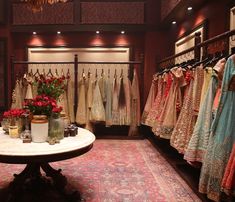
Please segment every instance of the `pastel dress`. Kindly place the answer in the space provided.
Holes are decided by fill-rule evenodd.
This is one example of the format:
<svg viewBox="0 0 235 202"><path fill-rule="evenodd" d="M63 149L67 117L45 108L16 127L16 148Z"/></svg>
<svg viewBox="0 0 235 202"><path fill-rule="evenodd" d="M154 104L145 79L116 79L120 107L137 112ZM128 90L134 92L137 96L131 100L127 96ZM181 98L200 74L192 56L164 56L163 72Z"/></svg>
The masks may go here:
<svg viewBox="0 0 235 202"><path fill-rule="evenodd" d="M184 155L184 159L185 159L190 162L196 162L194 161L202 162L206 151L209 139L210 129L213 118L212 109L213 111L213 101L215 97L218 84L218 79L216 74L217 73L213 74L205 97L201 105L199 112L197 121L195 126L193 132L192 136L189 142L188 146Z"/></svg>
<svg viewBox="0 0 235 202"><path fill-rule="evenodd" d="M161 100L163 95L164 87L164 81L162 76L158 76L157 93L157 94L154 101L153 105L148 114L145 122L145 125L152 127L155 119L156 117L156 113L157 115L160 108L159 105L160 107Z"/></svg>
<svg viewBox="0 0 235 202"><path fill-rule="evenodd" d="M115 125L119 125L120 121L119 118L118 103L119 89L119 85L116 77L115 75L113 82L113 88L112 93L113 91L112 106L112 124Z"/></svg>
<svg viewBox="0 0 235 202"><path fill-rule="evenodd" d="M85 79L84 77L80 79L79 84L79 92L77 108L76 117L76 123L80 124L81 125L85 125L86 123L87 114L86 113L86 102L85 85Z"/></svg>
<svg viewBox="0 0 235 202"><path fill-rule="evenodd" d="M218 92L220 92L220 82L218 76L218 75L214 70L214 72L211 77L208 89L205 96L203 101L201 104L196 124L195 125L192 136L190 140L184 156L184 160L185 159L190 162L202 162L207 149L210 134L210 130L213 119L213 114L217 106L216 102L218 98ZM224 71L225 63L222 63L218 62L214 68L218 70L216 71L222 72Z"/></svg>
<svg viewBox="0 0 235 202"><path fill-rule="evenodd" d="M224 74L222 84L221 94L219 102L219 105L212 124L210 137L206 154L202 166L199 184L199 191L206 194L209 199L216 201L220 201L221 191L221 184L232 148L235 141L235 134L234 136L235 126L234 122L235 118L235 62L235 56L233 55L226 62Z"/></svg>
<svg viewBox="0 0 235 202"><path fill-rule="evenodd" d="M26 99L30 100L33 99L33 95L32 86L33 79L31 75L27 75L26 77L27 83L27 88L25 98Z"/></svg>
<svg viewBox="0 0 235 202"><path fill-rule="evenodd" d="M149 92L147 99L142 115L141 119L141 123L144 125L146 125L146 120L149 113L154 104L154 102L157 92L158 81L158 77L154 78L153 78Z"/></svg>
<svg viewBox="0 0 235 202"><path fill-rule="evenodd" d="M124 85L124 89L126 100L126 118L125 125L130 125L131 123L132 108L131 105L132 100L131 91L131 83L128 77L126 76L125 75L123 79Z"/></svg>
<svg viewBox="0 0 235 202"><path fill-rule="evenodd" d="M68 108L68 114L70 122L73 123L75 122L74 104L74 82L70 77L67 81L67 92Z"/></svg>
<svg viewBox="0 0 235 202"><path fill-rule="evenodd" d="M106 83L106 101L105 112L106 116L105 123L106 127L108 127L112 125L112 85L110 77L108 75Z"/></svg>
<svg viewBox="0 0 235 202"><path fill-rule="evenodd" d="M140 126L140 98L139 85L139 81L136 69L134 69L134 73L131 88L131 121L130 128L128 134L128 136L132 136L137 135L138 130L138 126Z"/></svg>
<svg viewBox="0 0 235 202"><path fill-rule="evenodd" d="M223 192L225 192L227 195L232 196L232 195L235 196L235 143L234 143L232 151L230 155L230 157L228 163L226 167L224 177L223 175L222 186L221 184L222 188Z"/></svg>
<svg viewBox="0 0 235 202"><path fill-rule="evenodd" d="M94 85L93 94L92 104L91 111L91 121L96 122L104 122L105 120L105 109L103 103L102 97L98 83L97 79L96 79L93 84Z"/></svg>
<svg viewBox="0 0 235 202"><path fill-rule="evenodd" d="M161 114L158 120L159 124L154 129L154 133L162 138L169 139L171 135L175 125L177 121L177 108L180 108L182 104L181 87L184 86L185 82L184 81L184 77L182 69L177 67L172 69L171 70L173 81L164 106Z"/></svg>
<svg viewBox="0 0 235 202"><path fill-rule="evenodd" d="M208 90L211 79L213 72L213 68L209 67L206 67L204 70L204 74L203 85L201 95L200 101L200 105L199 110L201 106L201 105L203 102L205 95L206 97L207 90Z"/></svg>
<svg viewBox="0 0 235 202"><path fill-rule="evenodd" d="M20 81L18 80L16 80L15 88L13 92L12 99L11 109L22 109L23 107L22 98Z"/></svg>
<svg viewBox="0 0 235 202"><path fill-rule="evenodd" d="M134 69L134 73L132 82L131 87L131 94L132 92L131 99L131 110L132 108L131 115L131 124L133 125L139 126L140 124L140 96L139 85L139 81L136 69Z"/></svg>
<svg viewBox="0 0 235 202"><path fill-rule="evenodd" d="M194 125L193 120L193 109L192 105L193 93L193 88L195 80L195 71L191 71L190 74L190 81L187 81L187 85L185 91L184 99L181 111L180 112L178 119L171 136L170 142L171 146L172 146L177 149L179 153L184 153L184 151L185 145L187 140L186 139L189 133L190 133L189 128L191 131L191 129ZM189 74L189 70L187 74L188 76Z"/></svg>
<svg viewBox="0 0 235 202"><path fill-rule="evenodd" d="M91 74L89 74L88 77L87 82L87 86L86 101L86 110L87 114L86 119L86 123L85 128L91 131L93 131L93 127L91 121L91 110L92 106L93 94L93 86L91 80Z"/></svg>

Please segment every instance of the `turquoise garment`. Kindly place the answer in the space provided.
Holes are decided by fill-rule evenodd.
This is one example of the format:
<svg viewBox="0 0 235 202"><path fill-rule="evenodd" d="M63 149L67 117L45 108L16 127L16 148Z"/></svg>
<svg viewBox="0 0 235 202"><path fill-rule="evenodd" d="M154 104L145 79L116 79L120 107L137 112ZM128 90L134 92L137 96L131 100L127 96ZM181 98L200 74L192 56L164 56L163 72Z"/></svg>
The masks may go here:
<svg viewBox="0 0 235 202"><path fill-rule="evenodd" d="M207 152L204 159L203 164L201 171L199 186L199 191L207 194L208 198L215 201L219 201L221 193L221 183L229 157L231 152L232 146L235 141L235 91L230 91L229 86L230 82L235 74L235 66L234 62L235 58L235 55L230 57L226 63L224 75L222 83L222 90L218 108L213 121L211 131Z"/></svg>
<svg viewBox="0 0 235 202"><path fill-rule="evenodd" d="M191 138L187 149L185 153L184 158L188 161L192 162L196 161L201 162L203 161L203 158L207 149L210 134L210 130L213 118L212 116L213 102L215 97L218 84L218 80L217 76L214 72L213 74L210 81L209 86L201 106L199 112L197 121Z"/></svg>

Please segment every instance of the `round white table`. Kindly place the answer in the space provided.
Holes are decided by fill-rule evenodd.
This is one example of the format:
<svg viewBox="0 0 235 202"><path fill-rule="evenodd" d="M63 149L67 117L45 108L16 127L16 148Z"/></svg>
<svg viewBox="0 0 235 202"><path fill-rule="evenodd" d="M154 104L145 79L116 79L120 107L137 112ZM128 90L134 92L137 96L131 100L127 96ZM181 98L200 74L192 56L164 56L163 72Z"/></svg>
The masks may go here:
<svg viewBox="0 0 235 202"><path fill-rule="evenodd" d="M59 192L66 196L64 189L67 183L66 177L61 174L61 169L56 170L49 165L49 162L53 162L67 159L79 156L89 151L92 147L95 140L95 135L86 129L78 128L78 134L73 137L67 137L61 140L60 143L54 145L50 145L47 142L43 143L23 143L21 139L10 138L9 135L5 134L0 126L0 163L23 164L27 164L24 170L19 174L14 174L15 178L10 185L13 191L12 195L18 195L21 189L17 190L27 181L35 181L42 181L42 175L40 171L40 167L46 174L46 176L51 177L53 184Z"/></svg>

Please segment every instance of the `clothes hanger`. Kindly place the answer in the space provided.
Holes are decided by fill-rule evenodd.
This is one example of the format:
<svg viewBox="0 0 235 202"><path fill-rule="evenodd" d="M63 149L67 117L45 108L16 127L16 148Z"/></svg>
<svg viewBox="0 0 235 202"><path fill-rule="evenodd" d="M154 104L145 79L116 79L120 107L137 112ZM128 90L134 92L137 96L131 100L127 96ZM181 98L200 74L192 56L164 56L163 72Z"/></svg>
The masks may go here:
<svg viewBox="0 0 235 202"><path fill-rule="evenodd" d="M117 76L117 71L116 73L117 70L115 68L114 78L118 77Z"/></svg>
<svg viewBox="0 0 235 202"><path fill-rule="evenodd" d="M110 78L110 69L108 69L108 78Z"/></svg>
<svg viewBox="0 0 235 202"><path fill-rule="evenodd" d="M88 78L90 78L91 72L90 71L90 67L88 70Z"/></svg>
<svg viewBox="0 0 235 202"><path fill-rule="evenodd" d="M53 77L53 75L50 67L49 70L46 76L50 76ZM44 68L43 70L45 71Z"/></svg>
<svg viewBox="0 0 235 202"><path fill-rule="evenodd" d="M38 68L37 67L35 74L32 76L36 76L34 77L39 76L40 76L40 73Z"/></svg>
<svg viewBox="0 0 235 202"><path fill-rule="evenodd" d="M124 77L123 76L123 69L121 69L120 78Z"/></svg>

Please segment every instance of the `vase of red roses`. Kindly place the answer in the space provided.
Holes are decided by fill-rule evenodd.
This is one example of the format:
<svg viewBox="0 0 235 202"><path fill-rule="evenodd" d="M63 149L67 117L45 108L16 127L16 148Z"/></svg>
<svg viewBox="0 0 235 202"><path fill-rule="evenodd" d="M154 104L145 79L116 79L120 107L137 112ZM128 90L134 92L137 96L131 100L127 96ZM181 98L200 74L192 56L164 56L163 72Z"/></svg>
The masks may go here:
<svg viewBox="0 0 235 202"><path fill-rule="evenodd" d="M43 142L47 141L48 136L49 124L48 117L50 117L52 113L53 108L55 108L57 107L56 100L48 96L44 95L39 95L34 98L34 99L26 101L26 103L25 104L33 115L33 117L31 121L31 133L32 141L35 142Z"/></svg>
<svg viewBox="0 0 235 202"><path fill-rule="evenodd" d="M11 109L9 110L4 112L3 117L3 121L1 122L5 124L3 124L3 128L8 134L9 132L10 137L14 138L18 138L19 137L21 132L22 132L23 124L21 117L25 110L21 109Z"/></svg>

